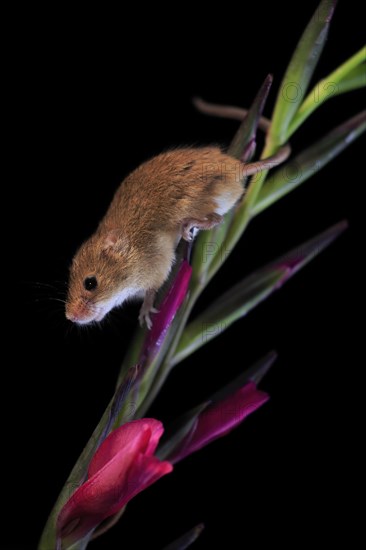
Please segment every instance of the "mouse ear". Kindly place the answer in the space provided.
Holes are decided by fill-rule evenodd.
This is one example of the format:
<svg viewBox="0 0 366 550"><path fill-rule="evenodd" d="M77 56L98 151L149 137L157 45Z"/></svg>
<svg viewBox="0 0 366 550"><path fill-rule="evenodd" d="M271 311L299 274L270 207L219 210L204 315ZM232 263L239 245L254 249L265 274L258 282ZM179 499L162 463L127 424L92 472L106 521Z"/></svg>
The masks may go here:
<svg viewBox="0 0 366 550"><path fill-rule="evenodd" d="M103 250L108 250L112 249L119 252L123 251L127 247L127 243L125 238L121 234L120 230L116 229L112 229L107 232L104 237Z"/></svg>

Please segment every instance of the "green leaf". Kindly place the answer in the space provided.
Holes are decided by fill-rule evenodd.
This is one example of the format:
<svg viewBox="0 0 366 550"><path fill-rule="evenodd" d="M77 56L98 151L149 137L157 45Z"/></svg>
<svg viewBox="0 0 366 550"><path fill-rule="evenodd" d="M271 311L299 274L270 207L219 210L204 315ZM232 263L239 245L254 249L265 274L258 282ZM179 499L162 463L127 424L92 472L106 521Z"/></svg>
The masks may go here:
<svg viewBox="0 0 366 550"><path fill-rule="evenodd" d="M341 65L334 71L317 83L304 100L298 110L289 127L287 134L287 139L289 139L302 123L320 106L327 100L338 95L366 85L366 68L365 64L366 58L366 47L364 47Z"/></svg>
<svg viewBox="0 0 366 550"><path fill-rule="evenodd" d="M288 276L288 269L285 265L269 269L265 268L254 273L245 279L240 283L228 291L209 307L203 314L187 325L182 335L180 342L173 359L173 364L177 364L199 348L223 332L237 319L244 316L257 305L268 297L281 283Z"/></svg>
<svg viewBox="0 0 366 550"><path fill-rule="evenodd" d="M268 265L258 270L250 275L226 292L219 298L206 310L188 325L185 329L173 359L173 364L177 364L202 346L225 331L233 322L244 316L256 306L284 284L288 279L317 255L345 230L347 226L347 222L340 222L314 238L297 247Z"/></svg>
<svg viewBox="0 0 366 550"><path fill-rule="evenodd" d="M288 163L283 165L272 175L267 180L261 190L258 198L253 210L253 215L257 215L312 176L332 160L345 149L358 137L366 130L366 111L363 111L334 129Z"/></svg>
<svg viewBox="0 0 366 550"><path fill-rule="evenodd" d="M366 86L366 64L364 63L356 67L341 80L338 84L336 90L336 95L338 95L361 88Z"/></svg>
<svg viewBox="0 0 366 550"><path fill-rule="evenodd" d="M336 0L322 0L305 30L296 48L280 86L272 120L269 137L269 142L272 144L270 148L276 150L277 147L286 143L288 134L288 129L304 97L311 78L316 67L327 38L330 23L336 4Z"/></svg>
<svg viewBox="0 0 366 550"><path fill-rule="evenodd" d="M164 550L184 550L188 547L195 542L202 532L204 528L204 524L199 524L191 530L175 541L164 548Z"/></svg>

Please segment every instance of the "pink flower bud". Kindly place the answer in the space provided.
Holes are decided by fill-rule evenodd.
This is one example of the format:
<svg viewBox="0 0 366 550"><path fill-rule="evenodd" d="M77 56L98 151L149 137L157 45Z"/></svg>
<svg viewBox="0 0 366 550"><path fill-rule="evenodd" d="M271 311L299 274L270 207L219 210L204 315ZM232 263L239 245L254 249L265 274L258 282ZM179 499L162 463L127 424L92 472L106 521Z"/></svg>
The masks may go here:
<svg viewBox="0 0 366 550"><path fill-rule="evenodd" d="M243 421L246 417L257 409L269 399L268 394L258 390L253 382L250 382L222 401L212 403L199 414L196 420L194 427L168 458L173 463L175 463L205 446L214 440L223 436L228 433Z"/></svg>
<svg viewBox="0 0 366 550"><path fill-rule="evenodd" d="M108 517L117 513L122 508L137 494L166 474L172 472L172 465L168 462L163 462L153 456L163 431L162 423L154 419L144 418L127 423L112 432L103 442L92 459L88 470L87 479L74 493L61 510L57 523L58 538L70 545L81 539Z"/></svg>

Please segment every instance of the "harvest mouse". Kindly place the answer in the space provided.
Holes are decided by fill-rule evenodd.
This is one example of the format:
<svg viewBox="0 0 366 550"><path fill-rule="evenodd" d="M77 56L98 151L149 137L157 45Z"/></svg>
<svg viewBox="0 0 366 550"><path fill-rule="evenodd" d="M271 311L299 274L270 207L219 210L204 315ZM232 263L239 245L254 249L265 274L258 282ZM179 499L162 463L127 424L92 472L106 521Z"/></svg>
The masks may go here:
<svg viewBox="0 0 366 550"><path fill-rule="evenodd" d="M257 172L259 167L272 166L284 160L284 156L246 165L228 155L217 146L180 148L163 153L145 162L128 175L117 190L108 210L94 233L78 250L71 264L65 316L71 321L80 325L101 321L109 311L133 297L142 297L143 301L138 320L151 328L152 324L150 314L157 311L153 306L156 293L168 277L175 258L175 249L180 239L192 240L192 228L207 230L220 223L224 215L234 206L244 193L243 181L244 177Z"/></svg>

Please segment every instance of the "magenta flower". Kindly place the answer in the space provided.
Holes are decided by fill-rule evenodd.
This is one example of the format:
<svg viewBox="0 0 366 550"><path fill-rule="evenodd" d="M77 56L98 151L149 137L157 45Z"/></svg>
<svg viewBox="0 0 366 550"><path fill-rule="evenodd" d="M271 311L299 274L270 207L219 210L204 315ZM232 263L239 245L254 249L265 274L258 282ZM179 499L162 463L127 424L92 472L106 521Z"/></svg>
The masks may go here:
<svg viewBox="0 0 366 550"><path fill-rule="evenodd" d="M61 510L57 523L58 538L69 545L81 539L108 517L117 513L123 507L137 494L166 474L172 472L172 465L168 462L163 462L153 456L163 431L162 423L154 419L146 418L127 423L112 432L104 441L96 452L91 462L88 470L87 479L74 493Z"/></svg>
<svg viewBox="0 0 366 550"><path fill-rule="evenodd" d="M249 383L221 401L211 403L199 414L193 427L190 431L169 456L170 462L175 463L205 446L216 439L222 437L228 433L243 421L246 417L257 409L269 399L269 395L257 389L255 383L249 381Z"/></svg>

